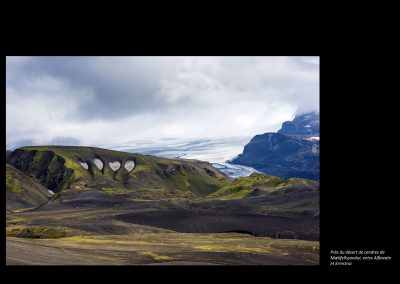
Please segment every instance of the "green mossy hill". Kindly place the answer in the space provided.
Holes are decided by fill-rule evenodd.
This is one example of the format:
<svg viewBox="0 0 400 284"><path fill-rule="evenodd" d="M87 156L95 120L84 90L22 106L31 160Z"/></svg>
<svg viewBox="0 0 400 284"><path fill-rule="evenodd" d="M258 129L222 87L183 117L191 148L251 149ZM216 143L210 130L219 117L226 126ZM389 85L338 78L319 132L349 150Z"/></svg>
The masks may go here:
<svg viewBox="0 0 400 284"><path fill-rule="evenodd" d="M34 179L29 177L12 166L6 163L6 211L12 211L20 209L33 208L37 207L47 202L52 195L46 188Z"/></svg>
<svg viewBox="0 0 400 284"><path fill-rule="evenodd" d="M77 180L84 181L84 186L101 189L112 194L123 194L124 188L128 194L131 190L156 189L170 190L179 193L197 196L204 196L226 186L229 182L228 178L209 163L195 160L175 159L170 159L90 147L66 146L35 146L33 147L24 147L17 149L8 157L7 161L21 171L36 178L50 189L56 192L68 187ZM135 167L130 173L125 169L124 163L128 161L135 161ZM122 166L115 172L110 168L109 163L118 161ZM103 169L99 171L92 160L96 158L103 162ZM79 162L88 164L87 170L82 167Z"/></svg>
<svg viewBox="0 0 400 284"><path fill-rule="evenodd" d="M211 163L194 160L160 158L153 156L149 156L137 155L136 160L136 167L131 173L125 185L129 188L133 188L150 189L154 188L159 189L175 189L179 190L181 194L193 194L197 196L204 196L215 191L229 183L229 179L210 164Z"/></svg>
<svg viewBox="0 0 400 284"><path fill-rule="evenodd" d="M304 188L315 189L319 189L319 182L312 180L300 178L290 178L285 180L276 187L279 188Z"/></svg>
<svg viewBox="0 0 400 284"><path fill-rule="evenodd" d="M210 198L233 199L238 199L252 196L253 195L257 195L268 194L274 191L280 190L283 193L287 191L310 189L315 190L319 190L319 183L316 181L298 178L283 179L278 177L259 173L254 173L249 176L238 178L228 185L209 195Z"/></svg>

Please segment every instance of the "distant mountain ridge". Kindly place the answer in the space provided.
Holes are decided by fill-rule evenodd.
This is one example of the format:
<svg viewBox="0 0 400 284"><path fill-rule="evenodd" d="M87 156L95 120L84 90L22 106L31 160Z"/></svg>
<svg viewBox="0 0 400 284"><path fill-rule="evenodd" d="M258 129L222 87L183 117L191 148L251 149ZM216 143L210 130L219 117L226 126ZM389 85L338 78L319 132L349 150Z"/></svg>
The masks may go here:
<svg viewBox="0 0 400 284"><path fill-rule="evenodd" d="M319 114L315 112L305 114L294 117L296 118L292 121L287 121L282 124L282 127L277 133L290 136L300 136L304 137L315 136L319 136L320 132L320 123Z"/></svg>
<svg viewBox="0 0 400 284"><path fill-rule="evenodd" d="M267 133L255 136L251 140L244 148L243 153L231 161L233 163L252 167L262 172L284 178L304 178L319 181L319 114L313 112L294 117L296 118L292 121L283 122L282 129L276 133Z"/></svg>

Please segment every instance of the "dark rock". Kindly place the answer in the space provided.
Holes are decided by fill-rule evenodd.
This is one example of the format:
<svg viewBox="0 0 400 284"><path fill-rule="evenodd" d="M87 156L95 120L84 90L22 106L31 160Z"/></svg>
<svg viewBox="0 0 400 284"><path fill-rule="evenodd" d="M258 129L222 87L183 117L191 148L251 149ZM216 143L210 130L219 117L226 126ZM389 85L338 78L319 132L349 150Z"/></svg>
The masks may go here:
<svg viewBox="0 0 400 284"><path fill-rule="evenodd" d="M298 136L302 137L319 136L320 132L320 125L319 114L314 112L309 113L294 117L296 118L292 121L287 121L282 124L282 128L277 133L291 136Z"/></svg>
<svg viewBox="0 0 400 284"><path fill-rule="evenodd" d="M233 160L232 163L250 166L262 172L285 178L297 177L315 180L319 180L319 152L315 152L314 144L319 142L312 142L307 140L294 138L276 133L267 133L255 136L245 147L243 153Z"/></svg>
<svg viewBox="0 0 400 284"><path fill-rule="evenodd" d="M40 155L37 151L29 151L21 149L17 149L12 152L8 159L8 163L17 169L27 174L27 175L35 178L48 188L54 192L58 192L65 181L73 174L73 170L65 168L65 160L61 157L57 156L51 151L40 151Z"/></svg>
<svg viewBox="0 0 400 284"><path fill-rule="evenodd" d="M298 116L292 122L284 122L281 130L276 133L267 133L255 136L244 148L243 153L231 161L233 163L252 167L262 172L284 178L302 178L315 180L319 180L319 140L310 139L310 137L319 136L319 114L315 113L310 113Z"/></svg>

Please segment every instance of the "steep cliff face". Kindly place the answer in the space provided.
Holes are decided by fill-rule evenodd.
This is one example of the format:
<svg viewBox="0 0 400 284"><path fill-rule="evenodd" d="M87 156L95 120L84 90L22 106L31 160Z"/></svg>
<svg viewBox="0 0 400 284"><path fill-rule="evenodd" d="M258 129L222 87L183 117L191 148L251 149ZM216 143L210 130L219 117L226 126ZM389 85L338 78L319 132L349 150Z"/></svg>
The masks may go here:
<svg viewBox="0 0 400 284"><path fill-rule="evenodd" d="M153 189L174 190L197 196L203 196L217 190L229 182L228 178L207 162L192 160L159 158L151 156L121 152L91 147L43 146L25 147L17 149L10 154L7 161L12 166L31 177L35 178L52 191L57 192L63 189L73 187L77 182L81 186L95 188L112 193L122 193L134 190Z"/></svg>
<svg viewBox="0 0 400 284"><path fill-rule="evenodd" d="M36 179L49 189L55 192L59 191L62 187L67 179L73 174L73 170L66 167L64 158L55 154L53 151L48 151L15 149L8 158L7 162L14 167L27 175Z"/></svg>
<svg viewBox="0 0 400 284"><path fill-rule="evenodd" d="M320 136L320 125L319 114L314 112L310 112L312 113L307 113L302 115L296 116L293 121L287 121L282 124L282 128L277 132L280 134L297 137L303 137Z"/></svg>
<svg viewBox="0 0 400 284"><path fill-rule="evenodd" d="M266 133L264 134L255 136L245 147L243 153L233 160L233 163L240 164L253 167L259 171L284 178L288 178L295 177L308 179L319 180L319 141L310 141L303 139L298 139L276 133Z"/></svg>
<svg viewBox="0 0 400 284"><path fill-rule="evenodd" d="M319 159L320 144L319 140L320 132L319 114L314 112L296 116L293 121L287 121L282 124L282 129L275 133L267 133L255 136L244 148L243 153L231 161L233 163L253 167L259 171L284 178L301 178L319 181L320 164Z"/></svg>

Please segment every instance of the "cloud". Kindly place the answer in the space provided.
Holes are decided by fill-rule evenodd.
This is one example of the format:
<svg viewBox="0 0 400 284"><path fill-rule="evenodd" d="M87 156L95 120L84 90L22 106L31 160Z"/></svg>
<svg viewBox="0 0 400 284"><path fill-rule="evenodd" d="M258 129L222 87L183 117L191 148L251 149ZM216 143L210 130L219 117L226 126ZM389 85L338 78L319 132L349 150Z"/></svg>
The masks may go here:
<svg viewBox="0 0 400 284"><path fill-rule="evenodd" d="M249 136L279 129L281 123L292 118L296 112L319 111L319 57L6 57L6 128L7 148L25 141L30 141L37 144L66 143L62 138L73 139L68 142L95 145L110 143L122 144L137 139L175 137L182 138L234 136Z"/></svg>

